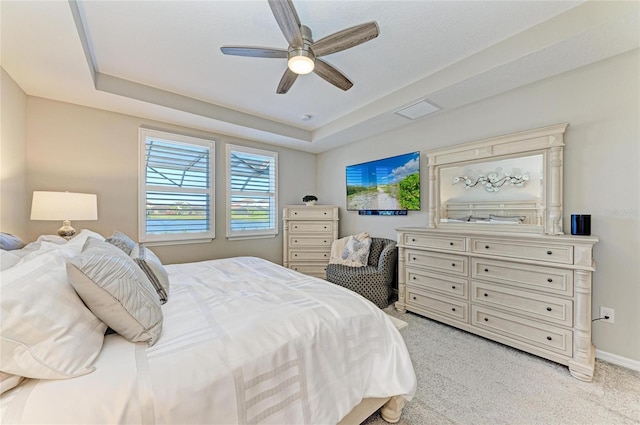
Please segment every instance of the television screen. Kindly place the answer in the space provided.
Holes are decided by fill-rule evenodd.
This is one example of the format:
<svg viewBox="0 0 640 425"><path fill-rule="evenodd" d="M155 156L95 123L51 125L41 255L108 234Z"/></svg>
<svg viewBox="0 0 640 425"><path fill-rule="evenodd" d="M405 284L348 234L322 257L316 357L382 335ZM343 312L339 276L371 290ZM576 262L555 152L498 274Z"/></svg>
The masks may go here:
<svg viewBox="0 0 640 425"><path fill-rule="evenodd" d="M419 170L420 152L415 152L360 164L346 166L347 204L347 210L420 210L420 174Z"/></svg>

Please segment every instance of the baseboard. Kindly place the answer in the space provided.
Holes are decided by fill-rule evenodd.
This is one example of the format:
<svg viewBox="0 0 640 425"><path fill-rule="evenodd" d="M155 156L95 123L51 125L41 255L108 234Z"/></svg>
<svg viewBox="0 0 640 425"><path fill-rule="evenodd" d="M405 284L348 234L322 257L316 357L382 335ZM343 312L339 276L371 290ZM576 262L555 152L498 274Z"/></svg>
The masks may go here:
<svg viewBox="0 0 640 425"><path fill-rule="evenodd" d="M595 357L604 361L636 371L640 371L640 361L638 361L627 358L599 350L596 349Z"/></svg>

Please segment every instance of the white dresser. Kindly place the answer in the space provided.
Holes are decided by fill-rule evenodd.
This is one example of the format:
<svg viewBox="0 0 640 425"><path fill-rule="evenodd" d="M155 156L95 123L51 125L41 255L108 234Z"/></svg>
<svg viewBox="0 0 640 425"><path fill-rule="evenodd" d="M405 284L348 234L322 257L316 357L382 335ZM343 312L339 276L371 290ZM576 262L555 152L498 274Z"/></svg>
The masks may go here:
<svg viewBox="0 0 640 425"><path fill-rule="evenodd" d="M283 265L302 273L322 278L326 277L326 267L330 258L331 245L338 237L338 206L332 205L321 205L307 206L289 205L283 207L283 226L284 230L283 253Z"/></svg>
<svg viewBox="0 0 640 425"><path fill-rule="evenodd" d="M592 251L597 238L590 236L547 235L473 231L468 232L420 228L402 228L398 230L399 264L399 300L395 305L399 312L411 311L447 324L568 366L572 375L581 380L589 381L593 378L595 352L591 339L591 307L593 262Z"/></svg>

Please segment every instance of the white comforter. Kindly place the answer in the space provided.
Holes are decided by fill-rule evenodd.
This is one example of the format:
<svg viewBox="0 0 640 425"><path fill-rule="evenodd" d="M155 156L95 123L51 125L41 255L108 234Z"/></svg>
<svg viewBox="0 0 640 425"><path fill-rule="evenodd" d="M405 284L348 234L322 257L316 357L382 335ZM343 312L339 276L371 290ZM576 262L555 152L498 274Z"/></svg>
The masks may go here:
<svg viewBox="0 0 640 425"><path fill-rule="evenodd" d="M403 395L409 400L415 392L416 380L411 361L401 336L385 313L364 299L341 287L253 257L237 258L167 266L171 284L169 302L163 306L164 324L161 339L152 347L128 342L118 335L107 336L93 373L68 380L29 380L1 397L1 423L92 424L102 423L247 424L335 424L364 398Z"/></svg>

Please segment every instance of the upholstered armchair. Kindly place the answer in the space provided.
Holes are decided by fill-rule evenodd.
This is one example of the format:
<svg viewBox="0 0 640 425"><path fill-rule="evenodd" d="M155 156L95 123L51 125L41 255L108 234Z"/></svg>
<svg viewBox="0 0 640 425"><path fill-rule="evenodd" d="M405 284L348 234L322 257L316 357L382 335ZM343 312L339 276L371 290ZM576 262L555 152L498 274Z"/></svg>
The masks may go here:
<svg viewBox="0 0 640 425"><path fill-rule="evenodd" d="M326 280L349 289L367 298L380 308L388 307L392 291L392 286L395 279L397 258L396 241L389 239L372 237L367 266L361 267L353 267L337 264L328 264L326 271Z"/></svg>

